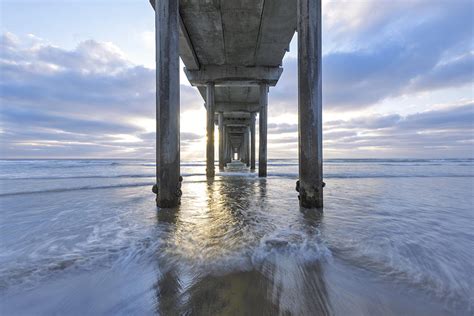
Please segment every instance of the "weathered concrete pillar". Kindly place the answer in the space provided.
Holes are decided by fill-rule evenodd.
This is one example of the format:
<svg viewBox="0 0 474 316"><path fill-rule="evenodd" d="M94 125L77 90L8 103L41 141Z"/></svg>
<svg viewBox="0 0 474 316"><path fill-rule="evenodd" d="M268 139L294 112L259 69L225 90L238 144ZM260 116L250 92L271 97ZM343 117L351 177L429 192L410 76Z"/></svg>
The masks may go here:
<svg viewBox="0 0 474 316"><path fill-rule="evenodd" d="M157 206L163 208L171 208L179 205L181 193L180 186L180 125L179 60L179 26L178 22L179 8L179 0L162 0L157 2L155 13L156 57L156 115L157 131L156 140L157 190L153 190L157 193Z"/></svg>
<svg viewBox="0 0 474 316"><path fill-rule="evenodd" d="M321 59L322 55L321 42L321 0L298 0L298 82L299 88L298 99L299 121L299 181L296 188L299 192L300 205L305 208L323 208L322 138L322 84Z"/></svg>
<svg viewBox="0 0 474 316"><path fill-rule="evenodd" d="M251 114L250 126L251 142L250 148L251 146L250 153L250 168L251 170L255 170L255 146L256 142L255 137L255 117L256 115L253 111Z"/></svg>
<svg viewBox="0 0 474 316"><path fill-rule="evenodd" d="M259 121L259 177L267 177L267 118L268 96L268 84L260 84L260 95L259 102L260 106Z"/></svg>
<svg viewBox="0 0 474 316"><path fill-rule="evenodd" d="M231 133L227 132L227 163L230 163L232 160L232 145L230 139L230 134Z"/></svg>
<svg viewBox="0 0 474 316"><path fill-rule="evenodd" d="M214 177L215 173L214 158L214 117L215 111L214 113L215 106L214 101L215 87L213 82L207 83L206 97L207 119L207 138L206 157L207 161L206 166L206 173L207 177Z"/></svg>
<svg viewBox="0 0 474 316"><path fill-rule="evenodd" d="M223 126L223 139L224 143L223 144L224 148L223 152L224 156L223 158L224 164L224 168L227 162L228 150L228 142L226 128L224 124Z"/></svg>
<svg viewBox="0 0 474 316"><path fill-rule="evenodd" d="M245 162L247 167L249 167L250 163L250 155L249 144L250 146L249 128L247 125L245 128L244 141L245 149Z"/></svg>
<svg viewBox="0 0 474 316"><path fill-rule="evenodd" d="M223 112L219 112L218 115L218 119L219 139L219 168L220 170L224 170L225 161L224 152L224 128L223 121L224 117Z"/></svg>
<svg viewBox="0 0 474 316"><path fill-rule="evenodd" d="M243 155L242 154L243 146L240 145L238 148L238 155L239 159L238 160L242 162L242 159Z"/></svg>

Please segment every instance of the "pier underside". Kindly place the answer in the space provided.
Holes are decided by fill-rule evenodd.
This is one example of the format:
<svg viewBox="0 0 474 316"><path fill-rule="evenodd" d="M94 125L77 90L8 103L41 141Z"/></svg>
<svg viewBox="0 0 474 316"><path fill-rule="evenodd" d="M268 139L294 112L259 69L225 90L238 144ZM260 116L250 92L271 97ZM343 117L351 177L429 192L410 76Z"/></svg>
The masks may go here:
<svg viewBox="0 0 474 316"><path fill-rule="evenodd" d="M300 179L298 187L301 207L322 208L321 53L321 0L300 0L296 1L278 0L207 0L149 0L156 11L157 76L157 203L159 207L175 207L180 202L179 137L179 56L185 64L185 72L189 82L199 90L207 111L207 155L206 173L208 177L215 177L214 154L214 126L218 126L219 134L218 166L221 171L235 158L254 171L258 160L258 175L264 178L267 174L267 117L269 88L276 85L282 73L282 61L294 33L298 29L299 87L299 145ZM257 160L256 155L256 120L257 114L259 139Z"/></svg>

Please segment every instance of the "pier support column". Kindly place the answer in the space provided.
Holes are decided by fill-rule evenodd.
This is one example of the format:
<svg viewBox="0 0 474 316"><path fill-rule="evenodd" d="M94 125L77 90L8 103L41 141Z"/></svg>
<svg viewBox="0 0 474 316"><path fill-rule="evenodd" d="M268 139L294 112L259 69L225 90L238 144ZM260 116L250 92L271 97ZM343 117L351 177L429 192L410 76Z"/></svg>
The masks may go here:
<svg viewBox="0 0 474 316"><path fill-rule="evenodd" d="M206 157L207 161L206 166L206 173L207 177L214 177L215 173L214 158L214 113L215 106L214 102L215 88L213 81L207 84L206 97L207 119L207 138Z"/></svg>
<svg viewBox="0 0 474 316"><path fill-rule="evenodd" d="M251 170L255 170L255 146L256 142L255 137L255 117L256 115L253 111L251 114L250 126L251 142L250 148L251 146L250 153L250 168Z"/></svg>
<svg viewBox="0 0 474 316"><path fill-rule="evenodd" d="M178 21L179 9L179 0L162 0L157 2L155 10L156 62L156 145L157 186L154 191L157 195L157 206L163 208L171 208L179 205L181 193L180 186L180 125L179 60L179 25Z"/></svg>
<svg viewBox="0 0 474 316"><path fill-rule="evenodd" d="M219 112L218 115L218 119L219 139L219 168L221 171L224 170L224 128L223 121L224 117L223 112Z"/></svg>
<svg viewBox="0 0 474 316"><path fill-rule="evenodd" d="M231 162L232 158L232 150L231 146L229 133L227 132L227 128L225 128L226 146L226 160L225 162L226 164Z"/></svg>
<svg viewBox="0 0 474 316"><path fill-rule="evenodd" d="M267 118L268 96L268 85L263 83L264 84L260 84L260 92L259 103L260 107L259 120L259 177L267 177Z"/></svg>
<svg viewBox="0 0 474 316"><path fill-rule="evenodd" d="M298 0L298 76L299 143L299 181L296 188L299 192L300 205L305 208L323 208L322 149L322 84L321 59L322 55L321 44L321 0Z"/></svg>
<svg viewBox="0 0 474 316"><path fill-rule="evenodd" d="M246 125L244 137L245 153L245 162L247 167L251 166L250 165L250 152L249 148L250 142L249 127L247 126Z"/></svg>
<svg viewBox="0 0 474 316"><path fill-rule="evenodd" d="M236 151L237 153L237 160L240 161L241 160L241 156L240 147L237 147Z"/></svg>

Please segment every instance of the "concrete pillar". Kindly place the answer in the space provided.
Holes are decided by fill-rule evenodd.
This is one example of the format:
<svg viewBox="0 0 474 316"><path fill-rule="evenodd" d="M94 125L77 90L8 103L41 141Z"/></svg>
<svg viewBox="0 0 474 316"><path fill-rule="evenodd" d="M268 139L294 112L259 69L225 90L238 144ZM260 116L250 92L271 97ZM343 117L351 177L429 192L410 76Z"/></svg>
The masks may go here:
<svg viewBox="0 0 474 316"><path fill-rule="evenodd" d="M250 168L251 170L255 170L255 143L256 145L255 136L255 118L256 114L255 113L251 113L250 127L251 141L250 148L251 146L250 153Z"/></svg>
<svg viewBox="0 0 474 316"><path fill-rule="evenodd" d="M162 0L157 2L155 13L156 57L156 113L157 133L156 138L157 190L154 190L157 195L157 206L163 208L171 208L179 205L181 193L180 160L180 97L179 89L180 85L179 78L179 26L178 22L179 8L179 0Z"/></svg>
<svg viewBox="0 0 474 316"><path fill-rule="evenodd" d="M227 128L225 128L225 132L226 148L226 158L225 163L230 163L231 161L231 149L230 138L228 132L227 133Z"/></svg>
<svg viewBox="0 0 474 316"><path fill-rule="evenodd" d="M300 205L305 208L323 208L322 149L322 90L321 61L322 54L321 45L321 0L298 0L298 81L299 141L299 181L296 188L299 192Z"/></svg>
<svg viewBox="0 0 474 316"><path fill-rule="evenodd" d="M224 164L225 166L224 158L225 160L224 153L224 128L223 121L224 117L223 112L219 112L218 115L218 119L219 139L219 168L220 170L224 170Z"/></svg>
<svg viewBox="0 0 474 316"><path fill-rule="evenodd" d="M232 145L230 139L230 133L227 132L227 163L230 163L232 160Z"/></svg>
<svg viewBox="0 0 474 316"><path fill-rule="evenodd" d="M260 107L259 122L259 177L267 177L267 118L268 96L268 84L260 84L260 92L259 103Z"/></svg>
<svg viewBox="0 0 474 316"><path fill-rule="evenodd" d="M249 167L250 163L250 152L249 148L250 142L249 128L247 125L245 128L244 140L245 150L245 162L247 167Z"/></svg>
<svg viewBox="0 0 474 316"><path fill-rule="evenodd" d="M215 87L213 82L207 83L206 96L207 120L207 130L206 128L207 136L206 159L207 160L206 167L206 173L207 177L214 177L215 172L214 159L214 112L215 106L214 101Z"/></svg>
<svg viewBox="0 0 474 316"><path fill-rule="evenodd" d="M223 144L224 148L223 152L224 156L223 158L224 168L227 162L228 152L228 142L226 128L224 124L223 126L223 139L224 143Z"/></svg>

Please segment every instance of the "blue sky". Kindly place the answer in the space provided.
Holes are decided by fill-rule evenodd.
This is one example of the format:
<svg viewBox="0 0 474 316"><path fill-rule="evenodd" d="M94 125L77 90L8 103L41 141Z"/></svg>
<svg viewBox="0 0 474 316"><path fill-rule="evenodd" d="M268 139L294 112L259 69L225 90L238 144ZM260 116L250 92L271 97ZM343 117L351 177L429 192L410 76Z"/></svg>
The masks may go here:
<svg viewBox="0 0 474 316"><path fill-rule="evenodd" d="M0 130L2 158L82 158L154 158L154 13L147 0L113 1L109 0L79 1L1 0L0 79ZM474 65L474 3L469 0L363 0L357 1L323 0L323 81L325 157L421 157L473 157L474 124L473 87ZM297 154L297 131L296 40L294 39L283 63L284 71L279 84L269 92L269 158L295 158ZM202 98L181 75L181 107L182 159L203 159L205 155L205 114Z"/></svg>

